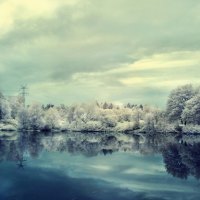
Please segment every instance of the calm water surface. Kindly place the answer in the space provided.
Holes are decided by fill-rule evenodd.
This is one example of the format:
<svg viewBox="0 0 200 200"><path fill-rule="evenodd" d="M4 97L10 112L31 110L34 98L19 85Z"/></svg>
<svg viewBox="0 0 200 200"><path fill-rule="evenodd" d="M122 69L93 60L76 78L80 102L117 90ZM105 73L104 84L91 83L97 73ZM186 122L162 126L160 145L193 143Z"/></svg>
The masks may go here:
<svg viewBox="0 0 200 200"><path fill-rule="evenodd" d="M43 135L23 133L19 133L10 137L0 136L0 200L105 200L175 200L200 200L200 147L199 138L186 136L182 137L162 136L150 136L128 135L118 134L114 133L110 135L73 133L50 135Z"/></svg>

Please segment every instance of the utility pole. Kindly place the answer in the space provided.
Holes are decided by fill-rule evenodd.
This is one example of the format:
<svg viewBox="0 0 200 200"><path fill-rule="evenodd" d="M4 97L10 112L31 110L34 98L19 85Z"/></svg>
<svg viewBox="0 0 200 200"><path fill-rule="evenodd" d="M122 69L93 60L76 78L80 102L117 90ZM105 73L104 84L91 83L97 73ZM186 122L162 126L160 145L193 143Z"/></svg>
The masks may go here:
<svg viewBox="0 0 200 200"><path fill-rule="evenodd" d="M23 86L19 89L21 90L20 95L22 96L24 108L25 108L26 104L25 105L26 101L26 97L28 94L27 90L28 90L27 86L23 85L25 86Z"/></svg>

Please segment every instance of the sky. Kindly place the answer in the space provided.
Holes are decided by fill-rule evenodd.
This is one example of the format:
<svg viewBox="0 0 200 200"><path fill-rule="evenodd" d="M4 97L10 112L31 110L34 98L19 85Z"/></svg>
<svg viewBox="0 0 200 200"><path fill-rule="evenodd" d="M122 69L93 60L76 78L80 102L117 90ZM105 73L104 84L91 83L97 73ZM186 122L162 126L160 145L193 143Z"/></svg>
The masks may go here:
<svg viewBox="0 0 200 200"><path fill-rule="evenodd" d="M199 66L200 60L200 17L199 13L200 7L200 1L196 0L108 0L35 0L0 0L0 89L6 95L16 95L22 85L27 85L29 89L27 99L30 102L52 103L59 104L70 104L82 102L101 101L110 101L117 103L149 104L164 107L170 91L177 86L190 83L198 85L200 81L199 76L200 70Z"/></svg>

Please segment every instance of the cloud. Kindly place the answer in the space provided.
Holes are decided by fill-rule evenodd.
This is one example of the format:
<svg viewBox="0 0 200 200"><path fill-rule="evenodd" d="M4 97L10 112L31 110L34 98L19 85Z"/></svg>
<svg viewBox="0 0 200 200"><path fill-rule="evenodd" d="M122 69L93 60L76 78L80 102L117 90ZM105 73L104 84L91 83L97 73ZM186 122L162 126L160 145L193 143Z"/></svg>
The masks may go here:
<svg viewBox="0 0 200 200"><path fill-rule="evenodd" d="M116 66L116 68L112 67L110 69L100 72L89 72L75 73L71 80L78 81L82 84L86 83L85 84L93 82L99 83L99 85L110 86L136 86L143 87L146 85L161 86L165 86L169 87L187 83L186 78L190 79L190 78L194 77L198 70L197 66L200 62L199 55L200 57L200 52L172 52L174 53L169 53L154 55L140 60L133 63L127 63L123 65ZM196 81L194 78L192 82L198 82L198 78L196 75ZM175 70L178 74L174 73ZM169 86L168 82L171 82ZM190 71L187 73L185 72ZM178 78L178 80L175 79Z"/></svg>
<svg viewBox="0 0 200 200"><path fill-rule="evenodd" d="M112 0L104 1L92 0L72 0L68 1L60 0L51 0L29 2L25 1L9 0L0 2L0 77L1 88L16 89L16 85L27 84L32 88L37 88L37 98L42 101L47 102L43 96L42 88L51 86L56 90L61 92L53 96L60 96L61 102L65 99L69 103L74 100L89 100L101 94L101 99L117 101L125 101L133 98L144 103L148 97L149 102L154 102L154 91L161 95L160 86L165 90L160 98L166 98L170 89L178 84L189 82L200 83L197 79L199 60L199 38L200 30L199 26L200 18L198 13L200 6L199 1L172 1L156 0L152 2L129 0L125 2L121 0L116 1ZM63 92L59 87L63 84ZM66 99L70 96L70 102ZM163 99L159 104L163 104Z"/></svg>

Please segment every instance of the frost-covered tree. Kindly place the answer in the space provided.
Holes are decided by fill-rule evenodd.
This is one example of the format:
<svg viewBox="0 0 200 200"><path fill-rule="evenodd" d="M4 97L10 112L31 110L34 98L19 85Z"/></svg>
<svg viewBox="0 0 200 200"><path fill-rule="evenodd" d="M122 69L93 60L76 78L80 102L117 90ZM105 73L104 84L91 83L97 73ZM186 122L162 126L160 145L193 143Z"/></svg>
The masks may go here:
<svg viewBox="0 0 200 200"><path fill-rule="evenodd" d="M29 114L28 109L24 108L22 108L18 113L18 128L21 129L28 130L30 125L29 120Z"/></svg>
<svg viewBox="0 0 200 200"><path fill-rule="evenodd" d="M57 107L57 109L59 113L59 115L62 117L60 118L66 119L69 108L63 104L61 104L61 105Z"/></svg>
<svg viewBox="0 0 200 200"><path fill-rule="evenodd" d="M45 113L44 120L45 125L44 126L45 131L46 130L51 130L59 127L60 116L58 111L54 106L54 108L53 107L49 108Z"/></svg>
<svg viewBox="0 0 200 200"><path fill-rule="evenodd" d="M195 96L194 97L187 101L185 107L181 116L185 124L189 123L196 124L200 125L200 94L199 94Z"/></svg>
<svg viewBox="0 0 200 200"><path fill-rule="evenodd" d="M113 104L111 103L109 104L108 105L108 109L113 109Z"/></svg>
<svg viewBox="0 0 200 200"><path fill-rule="evenodd" d="M154 115L151 113L147 113L144 120L144 130L148 132L146 133L151 133L155 131L155 122Z"/></svg>
<svg viewBox="0 0 200 200"><path fill-rule="evenodd" d="M44 114L42 109L40 105L38 104L34 104L30 106L28 110L29 124L30 129L35 130L40 130L44 125Z"/></svg>
<svg viewBox="0 0 200 200"><path fill-rule="evenodd" d="M180 87L179 87L173 90L172 91L170 94L168 99L166 113L170 122L171 122L182 119L181 118L182 112L184 109L186 101L187 101L193 97L195 92L192 85L185 85Z"/></svg>
<svg viewBox="0 0 200 200"><path fill-rule="evenodd" d="M13 97L9 99L9 102L11 110L11 116L14 120L18 115L18 112L23 109L23 98L20 96L16 96L18 97Z"/></svg>
<svg viewBox="0 0 200 200"><path fill-rule="evenodd" d="M67 120L70 124L71 123L75 120L75 112L76 106L72 106L68 109L67 116Z"/></svg>
<svg viewBox="0 0 200 200"><path fill-rule="evenodd" d="M8 119L11 118L11 109L8 101L2 96L1 98L0 96L0 120L4 119Z"/></svg>
<svg viewBox="0 0 200 200"><path fill-rule="evenodd" d="M103 109L108 109L108 105L106 101L103 105Z"/></svg>

